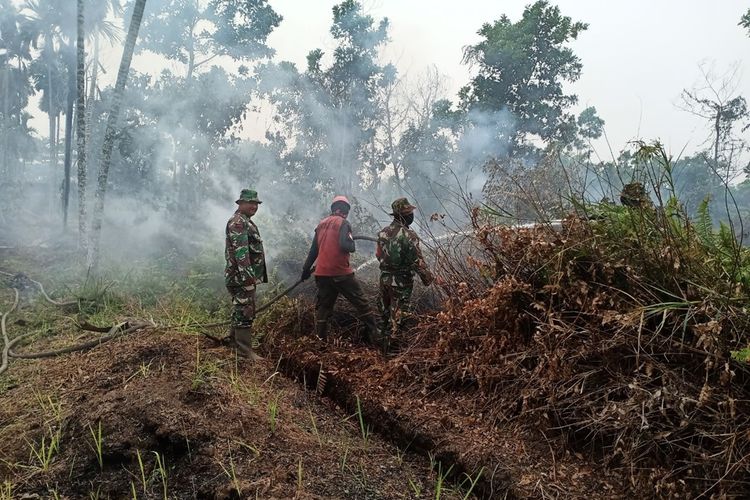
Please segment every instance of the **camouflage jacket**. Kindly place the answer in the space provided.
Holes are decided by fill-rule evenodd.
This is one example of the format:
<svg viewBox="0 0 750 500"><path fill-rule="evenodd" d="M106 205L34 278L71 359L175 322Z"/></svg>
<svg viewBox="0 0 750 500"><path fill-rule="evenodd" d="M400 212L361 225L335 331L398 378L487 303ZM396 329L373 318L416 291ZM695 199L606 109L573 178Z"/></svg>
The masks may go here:
<svg viewBox="0 0 750 500"><path fill-rule="evenodd" d="M415 232L399 222L394 220L390 225L384 228L378 233L376 255L380 263L380 268L382 273L406 275L410 276L415 272L419 275L423 283L427 285L433 281L433 277L425 262L419 246L419 239Z"/></svg>
<svg viewBox="0 0 750 500"><path fill-rule="evenodd" d="M246 286L267 282L267 275L263 244L257 227L252 221L250 217L239 212L235 212L228 222L226 228L225 257L226 261L225 274L225 282L227 286Z"/></svg>

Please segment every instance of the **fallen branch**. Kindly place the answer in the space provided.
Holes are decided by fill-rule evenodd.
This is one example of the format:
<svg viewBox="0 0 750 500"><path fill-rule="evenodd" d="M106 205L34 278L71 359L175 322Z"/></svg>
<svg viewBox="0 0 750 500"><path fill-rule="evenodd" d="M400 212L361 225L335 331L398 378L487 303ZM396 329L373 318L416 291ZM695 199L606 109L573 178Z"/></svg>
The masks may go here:
<svg viewBox="0 0 750 500"><path fill-rule="evenodd" d="M89 331L101 333L105 333L110 332L112 327L100 327L92 324L85 320L77 326L82 330Z"/></svg>

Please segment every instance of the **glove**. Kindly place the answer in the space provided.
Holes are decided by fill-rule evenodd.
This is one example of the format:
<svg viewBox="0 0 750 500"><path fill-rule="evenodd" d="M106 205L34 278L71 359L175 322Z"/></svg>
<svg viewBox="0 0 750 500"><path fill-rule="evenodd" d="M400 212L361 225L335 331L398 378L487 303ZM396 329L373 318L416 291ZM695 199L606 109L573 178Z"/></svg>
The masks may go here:
<svg viewBox="0 0 750 500"><path fill-rule="evenodd" d="M312 271L311 269L303 269L301 277L301 281L304 281L311 277Z"/></svg>

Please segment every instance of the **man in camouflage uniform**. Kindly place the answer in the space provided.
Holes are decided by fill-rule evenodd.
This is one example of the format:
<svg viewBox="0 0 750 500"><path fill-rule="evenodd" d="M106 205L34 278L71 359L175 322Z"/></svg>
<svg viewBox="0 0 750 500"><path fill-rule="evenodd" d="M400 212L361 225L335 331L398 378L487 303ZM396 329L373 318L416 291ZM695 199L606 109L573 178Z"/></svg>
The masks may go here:
<svg viewBox="0 0 750 500"><path fill-rule="evenodd" d="M239 354L254 361L261 358L252 351L252 325L255 318L255 290L258 283L268 283L263 245L257 226L250 218L256 213L261 202L255 190L243 189L237 202L238 208L226 224L225 263L225 284L231 296L234 307L230 337Z"/></svg>
<svg viewBox="0 0 750 500"><path fill-rule="evenodd" d="M399 198L392 203L394 221L378 233L376 255L380 263L380 299L379 304L381 315L381 334L386 350L390 334L401 329L410 310L410 301L413 290L413 275L416 271L425 286L432 283L434 279L425 262L419 247L419 238L413 230L409 229L409 225L413 222L415 206L411 205L406 198Z"/></svg>
<svg viewBox="0 0 750 500"><path fill-rule="evenodd" d="M624 185L620 195L620 201L625 206L633 208L650 208L654 206L642 183L638 182L632 182Z"/></svg>

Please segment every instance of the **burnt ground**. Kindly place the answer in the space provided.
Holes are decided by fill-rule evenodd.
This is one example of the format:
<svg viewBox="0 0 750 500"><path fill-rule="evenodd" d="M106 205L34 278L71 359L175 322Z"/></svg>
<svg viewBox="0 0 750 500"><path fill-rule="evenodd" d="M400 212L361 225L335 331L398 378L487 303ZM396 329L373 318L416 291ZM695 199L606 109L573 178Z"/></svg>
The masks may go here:
<svg viewBox="0 0 750 500"><path fill-rule="evenodd" d="M396 445L432 458L451 470L450 478L457 482L470 476L477 481L473 493L480 498L631 498L636 494L621 474L605 469L597 458L574 452L562 435L531 429L526 425L497 418L498 412L473 390L460 387L441 387L416 384L408 366L409 357L420 354L409 351L409 345L402 345L399 352L385 356L377 349L365 346L357 339L351 311L343 304L336 316L340 330L326 343L303 334L311 329L310 316L304 313L310 307L303 302L297 302L296 325L293 320L283 325L287 333L271 339L269 348L280 360L280 370L351 411L359 407L374 430Z"/></svg>
<svg viewBox="0 0 750 500"><path fill-rule="evenodd" d="M534 433L510 423L489 420L472 395L426 387L417 395L399 356L384 357L380 351L349 340L350 333L338 334L328 344L292 334L270 338L264 361L254 366L234 359L230 352L203 337L176 332L144 331L106 343L92 351L44 360L13 360L10 372L0 377L0 476L6 478L15 498L46 498L55 494L64 498L131 498L133 488L138 498L164 498L160 461L165 472L168 498L437 498L464 498L471 480L477 481L471 496L483 498L576 497L610 498L624 495L624 484L590 460L570 453L562 439ZM34 349L71 344L75 339L68 334L34 342ZM95 450L100 422L102 466ZM303 329L307 319L304 313L297 317ZM47 452L53 439L58 439L55 451ZM346 315L339 315L340 325L347 323Z"/></svg>
<svg viewBox="0 0 750 500"><path fill-rule="evenodd" d="M212 346L206 339L177 333L142 332L107 343L89 352L38 361L13 361L11 371L0 377L0 474L10 495L1 498L133 498L175 498L435 498L435 487L441 487L444 498L461 498L458 491L440 483L439 468L422 455L403 450L372 433L363 438L359 418L275 371L277 360L268 359L256 365L235 362L227 349ZM96 450L101 423L101 467Z"/></svg>

